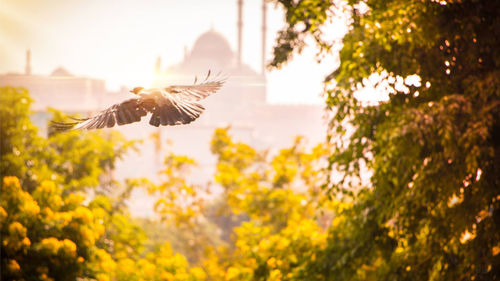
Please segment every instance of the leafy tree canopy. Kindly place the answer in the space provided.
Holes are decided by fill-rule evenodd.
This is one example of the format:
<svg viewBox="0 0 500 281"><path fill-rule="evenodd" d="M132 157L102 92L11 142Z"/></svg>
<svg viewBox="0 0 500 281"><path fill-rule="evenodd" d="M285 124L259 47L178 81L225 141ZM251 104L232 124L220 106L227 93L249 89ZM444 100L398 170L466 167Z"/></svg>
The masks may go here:
<svg viewBox="0 0 500 281"><path fill-rule="evenodd" d="M83 134L77 131L52 135L47 138L38 135L38 128L31 123L29 107L31 100L26 90L7 87L0 89L1 176L2 180L0 191L0 272L2 280L99 280L201 280L206 277L202 269L189 266L185 258L171 251L167 242L146 253L144 246L146 235L131 219L124 205L129 190L110 193L106 186L112 185L119 190L119 186L107 179L106 174L126 150L133 146L133 142L126 140L117 133L104 134L96 133ZM93 198L86 199L86 191L93 191ZM61 113L54 112L56 118L61 118Z"/></svg>
<svg viewBox="0 0 500 281"><path fill-rule="evenodd" d="M349 30L341 42L340 66L325 78L326 103L333 113L329 141L335 149L330 158L330 170L342 172L342 180L330 180L329 190L334 193L353 194L359 211L348 224L354 227L351 238L341 238L335 229L331 229L331 241L321 260L311 263L311 267L332 279L423 280L494 280L499 278L500 258L500 70L500 2L471 0L447 1L394 0L390 1L370 0L366 1L275 1L285 8L287 24L280 34L271 66L279 66L289 60L294 52L300 51L307 37L314 37L325 56L336 42L326 42L321 34L328 25L329 15L344 13L349 20ZM359 189L357 179L366 172L366 166L372 174L369 186ZM370 89L379 102L364 102L359 95L361 89Z"/></svg>

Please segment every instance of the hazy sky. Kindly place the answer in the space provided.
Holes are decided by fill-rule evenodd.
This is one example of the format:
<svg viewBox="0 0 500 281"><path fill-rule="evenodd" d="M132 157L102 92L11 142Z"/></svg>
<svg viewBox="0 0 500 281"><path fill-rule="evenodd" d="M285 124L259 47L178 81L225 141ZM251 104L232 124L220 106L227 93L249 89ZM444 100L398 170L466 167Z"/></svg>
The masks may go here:
<svg viewBox="0 0 500 281"><path fill-rule="evenodd" d="M32 73L46 75L59 66L63 66L75 75L106 79L109 89L116 89L123 85L129 87L151 84L155 60L158 56L162 57L163 67L182 62L185 46L190 50L198 36L212 27L227 38L233 50L236 50L237 27L237 0L220 0L214 1L196 0L47 0L0 0L0 73L24 71L26 49L32 49ZM309 48L284 69L268 73L268 97L271 102L305 103L320 103L321 79L336 65L332 58L319 65L314 62L314 48ZM261 52L261 0L244 0L243 61L260 72ZM283 24L283 13L272 4L268 4L267 58L271 58L271 53L276 33ZM329 33L335 34L342 33L346 26L335 24Z"/></svg>

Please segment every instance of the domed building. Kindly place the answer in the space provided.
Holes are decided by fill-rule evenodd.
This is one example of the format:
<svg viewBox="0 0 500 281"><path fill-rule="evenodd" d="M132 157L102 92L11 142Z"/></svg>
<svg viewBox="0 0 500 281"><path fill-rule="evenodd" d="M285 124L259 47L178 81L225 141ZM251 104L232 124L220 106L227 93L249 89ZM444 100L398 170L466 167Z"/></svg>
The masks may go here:
<svg viewBox="0 0 500 281"><path fill-rule="evenodd" d="M7 86L23 87L29 90L30 94L34 101L31 109L35 112L46 116L47 108L54 107L69 113L83 113L85 115L95 111L103 107L102 99L107 93L104 80L72 75L68 70L60 66L53 70L50 75L39 75L31 73L31 53L28 49L26 53L26 60L25 73L11 73L0 75L0 86Z"/></svg>
<svg viewBox="0 0 500 281"><path fill-rule="evenodd" d="M199 36L193 46L192 51L186 51L185 57L183 62L167 69L167 73L176 73L187 74L189 75L193 73L205 73L209 68L213 70L223 71L235 76L247 76L262 80L263 76L258 74L252 69L248 65L238 62L237 55L231 50L229 42L219 33L212 29Z"/></svg>
<svg viewBox="0 0 500 281"><path fill-rule="evenodd" d="M200 80L204 78L208 70L211 70L213 76L220 72L221 76L228 77L227 82L222 91L207 100L208 106L214 108L226 111L231 110L227 105L232 103L233 111L241 113L249 106L254 106L266 104L266 83L265 76L254 71L251 67L246 64L239 62L237 54L231 50L229 43L221 34L213 30L209 30L198 37L193 46L191 51L186 50L184 60L179 64L168 67L163 71L161 67L161 58L158 58L155 71L156 77L154 84L155 87L161 87L174 84L188 84L192 83L195 76ZM220 121L227 120L222 118Z"/></svg>
<svg viewBox="0 0 500 281"><path fill-rule="evenodd" d="M209 30L198 37L190 51L186 50L183 61L177 64L163 68L161 64L161 58L158 58L155 68L155 74L154 87L163 87L174 84L192 84L196 75L199 81L204 80L209 69L214 78L220 71L220 77L227 77L226 82L220 91L206 98L202 103L206 109L199 119L188 126L183 126L148 128L156 131L160 144L170 143L168 150L178 154L184 154L196 159L199 164L197 181L202 182L210 179L214 171L216 158L210 153L210 140L215 129L220 127L231 126L231 132L238 140L254 145L265 147L268 143L260 142L257 134L255 120L258 111L266 106L266 81L264 75L256 72L249 66L243 63L239 63L237 54L232 50L226 38L214 30ZM160 165L163 158L162 151L166 148L161 146L152 151L147 148L142 152L153 157ZM124 127L122 131L126 134L129 129ZM137 134L137 128L133 132L130 128L131 134Z"/></svg>
<svg viewBox="0 0 500 281"><path fill-rule="evenodd" d="M235 57L233 52L230 48L229 44L225 38L219 33L212 30L204 33L195 41L192 51L185 57L185 59L181 65L172 68L181 72L204 71L208 65L209 66L220 69L226 69L233 68L235 63Z"/></svg>
<svg viewBox="0 0 500 281"><path fill-rule="evenodd" d="M55 77L73 77L73 76L68 70L61 66L60 66L53 70L50 76Z"/></svg>
<svg viewBox="0 0 500 281"><path fill-rule="evenodd" d="M198 81L203 80L209 68L215 76L220 71L222 76L227 77L226 82L220 91L206 98L202 103L206 109L199 119L188 126L179 126L154 128L147 126L136 127L130 126L124 126L119 130L132 137L138 137L138 131L149 130L156 132L158 147L148 146L140 149L146 159L156 158L156 163L160 166L166 151L188 156L195 159L199 165L199 169L193 173L197 175L193 180L202 183L207 181L212 177L216 164L216 158L210 153L210 140L216 128L230 126L230 133L237 141L241 141L260 149L278 149L291 145L295 136L302 135L314 143L324 140L325 129L322 120L322 106L306 105L284 105L268 104L266 97L266 80L264 75L255 71L249 66L238 60L238 56L231 48L227 40L219 33L213 30L209 30L198 37L190 51L186 51L183 61L175 65L163 68L161 64L161 58L158 58L155 68L156 78L154 82L154 87L163 87L174 84L191 84L195 76L198 76ZM142 171L134 170L140 174L154 170L144 165ZM164 146L168 143L168 149Z"/></svg>
<svg viewBox="0 0 500 281"><path fill-rule="evenodd" d="M231 132L239 140L264 148L268 143L260 141L255 121L258 113L266 106L266 83L265 76L256 72L249 66L238 61L238 56L231 48L225 37L213 30L209 30L198 37L190 51L186 50L183 61L178 64L167 67L163 69L161 65L161 57L157 60L155 72L156 76L154 87L163 87L174 84L191 84L197 75L199 81L205 79L209 69L214 77L220 72L220 77L227 77L226 82L220 91L204 100L203 104L206 110L198 120L189 126L172 127L165 131L163 142L164 144L167 138L172 145L172 150L177 153L186 154L197 159L203 167L199 173L203 175L200 179L209 179L215 166L215 159L210 152L210 139L215 129L219 127L231 126ZM158 129L159 135L165 129ZM194 139L197 143L192 143Z"/></svg>
<svg viewBox="0 0 500 281"><path fill-rule="evenodd" d="M222 77L227 77L226 82L220 91L206 98L202 103L206 109L199 119L187 126L173 126L156 128L148 125L149 117L139 123L114 128L130 139L141 139L145 141L138 148L139 153L132 152L126 155L113 172L113 177L117 180L128 178L146 177L153 180L158 179L158 172L163 169L163 159L169 153L188 156L197 160L198 168L192 174L191 180L198 183L205 183L212 179L216 165L216 159L210 152L210 141L215 129L230 126L230 133L235 139L259 149L268 149L272 151L292 145L295 135L305 136L313 144L323 140L325 133L325 125L322 120L323 111L321 106L305 105L281 105L268 103L266 96L266 77L241 61L241 41L237 52L233 51L225 37L213 30L208 30L199 36L190 50L186 50L184 58L180 63L165 67L161 65L161 58L158 58L155 68L155 79L152 86L159 87L175 84L192 84L194 77L198 75L198 81L203 80L210 69L215 76L220 71ZM58 67L47 76L35 75L31 73L30 55L28 51L25 74L12 74L0 75L0 85L24 86L29 89L35 101L33 108L35 112L34 121L43 128L50 115L47 111L47 107L54 107L69 113L80 113L84 115L90 115L114 103L120 102L127 93L126 88L117 93L107 92L104 80L75 76L62 67ZM152 216L154 211L144 206L154 206L152 197L139 190L134 192L130 206L133 215Z"/></svg>

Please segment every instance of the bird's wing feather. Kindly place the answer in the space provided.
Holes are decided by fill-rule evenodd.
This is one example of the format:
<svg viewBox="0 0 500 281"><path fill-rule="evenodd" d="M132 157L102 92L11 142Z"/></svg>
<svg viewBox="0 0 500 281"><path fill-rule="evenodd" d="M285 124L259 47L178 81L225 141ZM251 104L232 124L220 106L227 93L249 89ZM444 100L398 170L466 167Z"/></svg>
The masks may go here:
<svg viewBox="0 0 500 281"><path fill-rule="evenodd" d="M163 101L159 102L152 112L153 112L150 120L150 124L157 127L161 124L162 125L171 125L169 126L177 125L186 124L190 123L199 117L203 111L204 107L192 100L186 100L174 95L168 94L168 93L162 97Z"/></svg>
<svg viewBox="0 0 500 281"><path fill-rule="evenodd" d="M71 129L82 130L88 130L114 127L116 125L124 125L140 121L143 116L147 115L148 111L152 113L150 124L157 127L160 125L178 125L190 123L199 117L205 108L194 101L181 99L175 95L166 94L164 95L147 95L127 100L121 103L114 105L92 117L84 119L73 119L74 122L63 123L59 122L52 122L52 127L58 130L67 130Z"/></svg>
<svg viewBox="0 0 500 281"><path fill-rule="evenodd" d="M193 85L176 85L170 86L164 89L167 92L180 98L184 100L198 101L205 98L211 94L214 93L220 89L224 83L226 79L225 77L220 77L220 74L216 75L213 79L210 79L210 70L207 76L202 83L196 84L197 79L195 77L195 81Z"/></svg>
<svg viewBox="0 0 500 281"><path fill-rule="evenodd" d="M112 106L87 120L80 123L75 126L75 129L93 129L110 128L115 126L115 124L120 125L128 124L140 121L142 117L152 110L154 106L154 101L142 97L138 98L133 98Z"/></svg>
<svg viewBox="0 0 500 281"><path fill-rule="evenodd" d="M89 130L93 129L110 128L116 125L124 125L140 121L142 117L153 111L155 106L154 99L142 97L125 100L118 104L116 104L100 112L96 115L92 117L84 119L74 119L75 122L64 123L58 122L53 122L52 127L58 130L79 129L83 130L84 129Z"/></svg>
<svg viewBox="0 0 500 281"><path fill-rule="evenodd" d="M217 74L215 79L210 80L210 70L203 82L196 84L197 78L193 85L179 86L171 86L161 90L157 89L147 90L140 94L139 96L114 105L90 118L84 119L73 119L74 122L63 123L59 122L52 122L52 127L57 130L82 129L88 130L114 127L116 125L124 125L140 121L143 116L152 113L150 124L157 127L160 125L174 125L187 124L198 118L205 108L196 102L219 90L227 78L222 78Z"/></svg>

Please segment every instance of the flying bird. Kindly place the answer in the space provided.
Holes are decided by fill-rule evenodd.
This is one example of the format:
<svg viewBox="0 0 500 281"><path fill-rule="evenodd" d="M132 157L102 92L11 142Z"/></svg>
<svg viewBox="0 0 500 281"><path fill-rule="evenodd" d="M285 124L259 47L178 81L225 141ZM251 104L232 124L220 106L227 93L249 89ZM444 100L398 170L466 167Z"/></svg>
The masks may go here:
<svg viewBox="0 0 500 281"><path fill-rule="evenodd" d="M212 80L210 76L210 70L205 78L201 83L197 83L196 76L193 85L175 85L164 88L145 89L142 87L137 87L130 91L135 97L114 105L100 112L93 117L81 119L73 118L74 122L52 122L52 126L57 130L67 130L71 129L82 130L88 130L114 127L115 125L119 126L141 121L140 120L149 113L151 113L149 124L156 127L170 125L170 126L190 123L198 118L205 108L196 101L203 99L219 90L225 82L226 78L220 78L219 74Z"/></svg>

